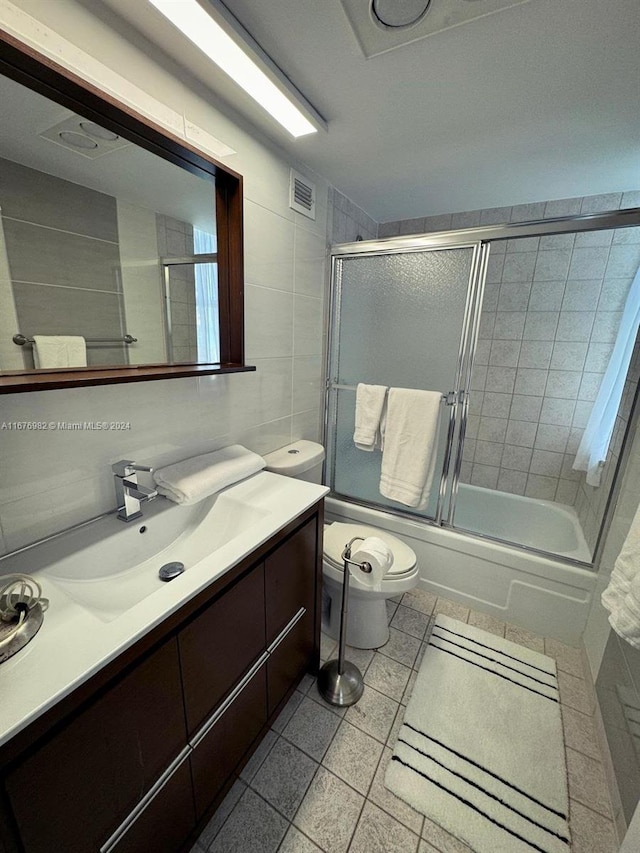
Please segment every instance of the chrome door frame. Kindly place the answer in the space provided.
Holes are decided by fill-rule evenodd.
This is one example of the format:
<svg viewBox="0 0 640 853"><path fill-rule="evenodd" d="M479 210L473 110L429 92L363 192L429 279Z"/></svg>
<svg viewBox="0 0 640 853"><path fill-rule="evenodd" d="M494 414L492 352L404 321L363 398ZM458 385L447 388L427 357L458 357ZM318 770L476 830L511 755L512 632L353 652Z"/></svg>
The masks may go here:
<svg viewBox="0 0 640 853"><path fill-rule="evenodd" d="M327 465L326 470L333 491L336 463L335 440L337 429L337 393L331 409L331 391L338 390L338 376L333 374L339 360L339 346L341 325L342 281L342 259L353 257L373 257L391 254L423 253L467 248L472 250L471 264L467 288L454 382L455 400L447 403L450 410L447 437L435 514L433 518L418 516L416 517L442 525L442 514L449 478L451 462L451 452L457 421L458 409L468 391L471 368L467 367L464 395L460 389L465 375L465 362L469 365L471 361L470 343L475 344L479 319L472 316L471 312L479 309L484 281L479 282L479 275L486 273L486 264L483 260L489 251L478 241L459 241L451 245L440 241L436 245L420 237L401 241L402 245L389 251L387 241L362 241L337 247L331 254L331 267L329 313L329 337L326 360L325 412L323 440L331 466ZM354 246L358 251L350 251Z"/></svg>
<svg viewBox="0 0 640 853"><path fill-rule="evenodd" d="M336 311L335 272L337 259L348 256L402 253L418 249L453 248L479 242L486 251L482 260L481 283L474 307L477 322L472 329L473 345L469 362L463 400L459 400L461 418L451 494L446 516L449 520L439 521L370 502L366 504L391 514L442 526L453 527L453 522L467 419L470 376L474 361L488 256L491 242L520 238L623 228L640 226L640 208L629 208L593 214L560 217L517 223L509 223L399 237L393 237L335 245L331 249L330 312L329 345L327 349L324 433L323 438L325 445L329 436L329 393L333 384L329 371L336 333L335 326L341 319L333 317ZM619 471L629 452L626 439L623 449L591 564L555 554L460 528L454 528L465 535L498 543L550 557L565 563L592 568L601 560L603 539L613 511L620 487ZM636 399L629 424L636 424L640 418L639 407ZM340 499L352 503L364 503L351 497L334 492ZM335 483L335 448L331 447L334 469L331 473L331 481ZM334 438L336 425L334 416L333 431Z"/></svg>

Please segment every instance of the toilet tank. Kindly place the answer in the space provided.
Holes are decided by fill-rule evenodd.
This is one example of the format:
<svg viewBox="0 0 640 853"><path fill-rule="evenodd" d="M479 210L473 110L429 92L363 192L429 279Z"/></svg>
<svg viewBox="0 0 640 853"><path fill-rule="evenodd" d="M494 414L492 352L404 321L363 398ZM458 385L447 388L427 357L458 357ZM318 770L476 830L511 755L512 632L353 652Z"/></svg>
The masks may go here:
<svg viewBox="0 0 640 853"><path fill-rule="evenodd" d="M319 484L322 480L322 465L325 454L323 446L315 442L307 440L299 440L264 456L266 463L266 470L276 473Z"/></svg>

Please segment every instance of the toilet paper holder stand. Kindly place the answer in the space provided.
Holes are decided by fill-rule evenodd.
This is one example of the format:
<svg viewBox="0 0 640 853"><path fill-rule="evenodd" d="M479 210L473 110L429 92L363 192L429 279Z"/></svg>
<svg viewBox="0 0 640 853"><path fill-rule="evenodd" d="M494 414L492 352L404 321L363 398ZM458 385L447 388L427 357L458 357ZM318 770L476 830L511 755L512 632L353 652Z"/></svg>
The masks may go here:
<svg viewBox="0 0 640 853"><path fill-rule="evenodd" d="M344 707L353 705L361 698L364 688L363 676L357 666L345 659L345 652L348 608L349 582L351 574L350 566L355 566L365 573L371 573L372 567L370 563L353 561L351 557L351 547L355 541L364 541L362 537L354 537L345 546L342 556L344 564L344 574L341 609L338 658L325 663L319 671L317 682L318 691L326 701L333 705Z"/></svg>

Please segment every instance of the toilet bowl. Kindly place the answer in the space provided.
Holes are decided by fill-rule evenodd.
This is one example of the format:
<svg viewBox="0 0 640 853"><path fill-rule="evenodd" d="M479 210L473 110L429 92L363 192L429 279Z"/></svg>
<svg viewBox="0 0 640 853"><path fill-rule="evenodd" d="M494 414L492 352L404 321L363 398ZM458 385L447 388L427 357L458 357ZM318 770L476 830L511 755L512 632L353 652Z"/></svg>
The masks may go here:
<svg viewBox="0 0 640 853"><path fill-rule="evenodd" d="M398 538L381 529L365 525L336 522L324 526L323 564L323 630L333 638L338 639L339 635L344 566L342 554L347 543L355 537L365 538L375 536L383 540L393 553L393 565L382 581L380 590L373 589L351 572L346 643L357 648L369 649L382 647L389 639L386 599L400 595L417 585L419 572L415 552ZM325 449L320 444L305 440L301 440L264 456L267 471L320 483Z"/></svg>
<svg viewBox="0 0 640 853"><path fill-rule="evenodd" d="M347 543L355 537L365 538L374 536L383 540L393 553L393 565L381 581L381 590L374 590L360 577L357 570L352 570L349 582L349 603L347 629L347 644L359 648L369 649L382 647L389 639L386 600L401 595L416 586L419 573L415 552L398 538L378 528L357 524L334 522L324 528L323 567L323 586L329 597L328 607L323 619L323 630L335 639L339 638L342 591L344 579L344 565L342 554ZM356 542L353 546L354 553L360 543Z"/></svg>

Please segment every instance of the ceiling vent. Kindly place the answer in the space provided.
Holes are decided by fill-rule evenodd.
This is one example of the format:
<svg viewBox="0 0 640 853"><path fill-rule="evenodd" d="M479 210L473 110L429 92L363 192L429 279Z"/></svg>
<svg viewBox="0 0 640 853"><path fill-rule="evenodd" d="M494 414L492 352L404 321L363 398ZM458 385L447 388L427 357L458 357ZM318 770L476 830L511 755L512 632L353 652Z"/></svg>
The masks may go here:
<svg viewBox="0 0 640 853"><path fill-rule="evenodd" d="M289 204L290 208L313 220L316 218L315 210L316 202L316 185L307 178L291 168L290 173L290 199Z"/></svg>
<svg viewBox="0 0 640 853"><path fill-rule="evenodd" d="M73 152L92 159L96 159L117 150L131 145L131 143L114 132L77 115L72 116L43 131L38 135L42 138L64 147Z"/></svg>
<svg viewBox="0 0 640 853"><path fill-rule="evenodd" d="M471 22L477 19L526 3L531 0L402 0L340 0L365 57L370 58L409 44L436 33Z"/></svg>

